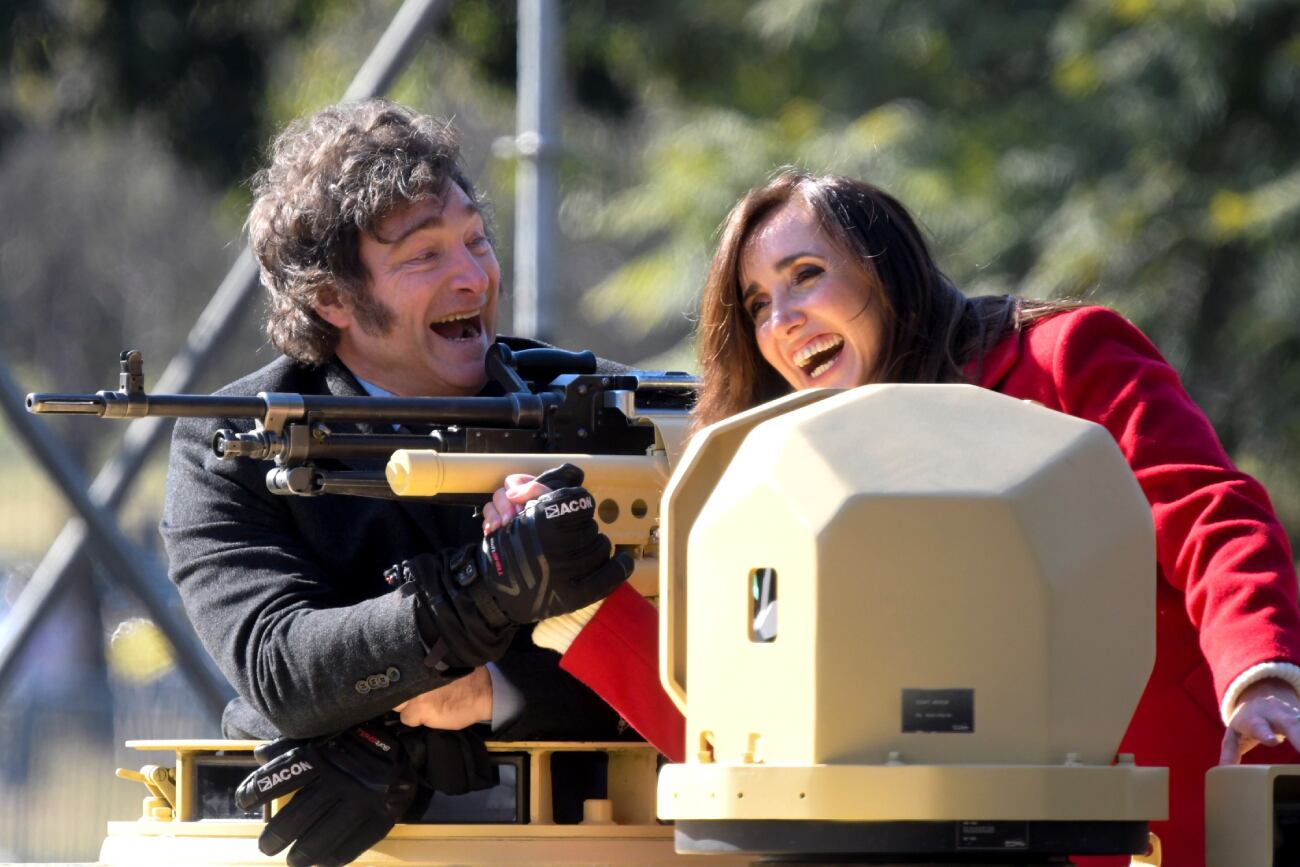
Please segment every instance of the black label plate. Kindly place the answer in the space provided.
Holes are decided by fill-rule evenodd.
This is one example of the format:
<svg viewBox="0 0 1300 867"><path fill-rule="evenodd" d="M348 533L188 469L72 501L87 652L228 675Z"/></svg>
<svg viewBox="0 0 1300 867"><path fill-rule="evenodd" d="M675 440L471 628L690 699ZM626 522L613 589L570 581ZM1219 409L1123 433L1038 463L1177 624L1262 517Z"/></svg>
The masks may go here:
<svg viewBox="0 0 1300 867"><path fill-rule="evenodd" d="M974 733L974 689L902 689L902 733Z"/></svg>
<svg viewBox="0 0 1300 867"><path fill-rule="evenodd" d="M1027 822L989 821L964 821L957 823L957 835L956 846L957 850L1026 850L1029 846L1029 828Z"/></svg>

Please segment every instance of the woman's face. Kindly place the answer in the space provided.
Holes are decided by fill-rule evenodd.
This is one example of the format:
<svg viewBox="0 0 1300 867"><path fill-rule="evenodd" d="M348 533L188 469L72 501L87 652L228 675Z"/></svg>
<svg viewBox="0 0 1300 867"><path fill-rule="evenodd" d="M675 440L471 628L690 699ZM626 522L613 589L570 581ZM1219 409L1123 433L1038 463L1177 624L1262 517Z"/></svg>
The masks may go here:
<svg viewBox="0 0 1300 867"><path fill-rule="evenodd" d="M742 303L753 323L757 346L768 363L795 389L818 387L854 387L865 383L873 370L883 337L883 317L872 278L862 266L848 257L819 229L815 215L806 204L793 199L759 223L741 249L740 280Z"/></svg>

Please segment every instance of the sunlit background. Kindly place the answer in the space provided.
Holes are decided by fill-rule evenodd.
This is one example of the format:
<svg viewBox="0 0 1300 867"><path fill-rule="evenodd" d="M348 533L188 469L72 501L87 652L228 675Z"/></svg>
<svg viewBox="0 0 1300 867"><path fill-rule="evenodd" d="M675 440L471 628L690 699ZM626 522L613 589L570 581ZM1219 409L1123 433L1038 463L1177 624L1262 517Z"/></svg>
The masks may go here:
<svg viewBox="0 0 1300 867"><path fill-rule="evenodd" d="M653 368L692 369L692 313L716 227L735 199L784 163L861 176L897 194L921 219L947 272L967 292L1086 297L1115 307L1138 323L1175 364L1238 462L1265 482L1294 540L1300 525L1300 10L1295 0L1057 0L971 3L948 0L571 0L560 4L559 191L551 340ZM0 361L25 390L86 391L115 387L118 351L141 348L151 389L241 248L249 178L277 127L338 98L397 10L395 0L206 0L10 0L0 5ZM113 778L113 767L143 762L120 746L125 739L216 736L219 728L171 664L166 644L114 577L92 562L81 567L0 693L0 860L94 860L106 820L138 816L142 788ZM505 142L515 131L517 9L514 0L450 0L389 95L424 110L456 119L472 173L495 201L503 273L512 273L515 159ZM71 513L23 444L0 419L0 622ZM151 460L119 514L126 535L156 557L164 459ZM41 419L47 434L76 455L89 478L118 445L122 427L111 422ZM275 357L260 333L260 299L198 387L208 391Z"/></svg>

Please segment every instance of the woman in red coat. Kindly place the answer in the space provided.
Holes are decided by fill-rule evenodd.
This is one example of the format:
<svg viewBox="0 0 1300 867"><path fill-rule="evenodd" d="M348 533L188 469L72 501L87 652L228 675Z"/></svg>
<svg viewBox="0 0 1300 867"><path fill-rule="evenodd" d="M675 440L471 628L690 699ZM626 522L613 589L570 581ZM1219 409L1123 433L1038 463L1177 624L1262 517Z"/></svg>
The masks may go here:
<svg viewBox="0 0 1300 867"><path fill-rule="evenodd" d="M969 382L1101 424L1113 435L1152 506L1157 542L1157 656L1152 674L1119 750L1135 754L1138 763L1170 768L1170 821L1152 825L1164 845L1166 865L1203 863L1203 774L1218 761L1233 763L1257 745L1274 746L1300 737L1300 612L1291 549L1262 486L1233 466L1204 415L1183 391L1177 375L1139 331L1111 310L1065 302L1029 302L1010 297L966 298L941 274L910 214L893 198L863 182L790 171L744 197L725 221L701 304L699 354L703 376L696 421L705 425L793 390L814 387L851 387L874 382ZM586 681L672 759L682 755L682 721L657 684L653 609L625 588L598 607L538 627L538 641L565 651L562 665ZM486 513L489 527L539 492L527 477L512 477ZM1290 747L1257 751L1265 761L1293 761Z"/></svg>

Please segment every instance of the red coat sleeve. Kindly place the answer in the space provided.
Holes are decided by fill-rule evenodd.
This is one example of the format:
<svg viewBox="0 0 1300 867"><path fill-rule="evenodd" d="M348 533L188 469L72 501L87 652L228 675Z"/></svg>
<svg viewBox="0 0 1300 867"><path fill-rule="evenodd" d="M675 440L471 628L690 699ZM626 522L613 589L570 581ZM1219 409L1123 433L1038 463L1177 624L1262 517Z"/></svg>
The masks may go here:
<svg viewBox="0 0 1300 867"><path fill-rule="evenodd" d="M560 666L590 688L623 717L628 723L671 761L680 762L684 757L684 719L661 686L658 670L658 615L653 605L625 583L608 597L560 659Z"/></svg>
<svg viewBox="0 0 1300 867"><path fill-rule="evenodd" d="M1027 347L1038 368L1050 370L1051 388L1061 411L1102 424L1114 436L1151 505L1156 530L1157 560L1162 578L1184 592L1187 615L1198 632L1201 650L1211 669L1216 696L1220 699L1236 677L1255 664L1273 661L1300 663L1300 611L1297 607L1297 581L1289 542L1260 483L1234 467L1204 414L1185 393L1175 371L1139 331L1118 314L1103 308L1088 308L1043 322L1030 331Z"/></svg>

